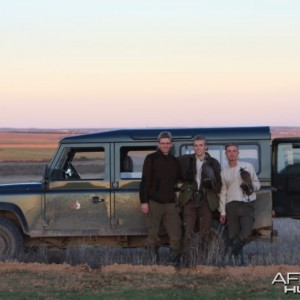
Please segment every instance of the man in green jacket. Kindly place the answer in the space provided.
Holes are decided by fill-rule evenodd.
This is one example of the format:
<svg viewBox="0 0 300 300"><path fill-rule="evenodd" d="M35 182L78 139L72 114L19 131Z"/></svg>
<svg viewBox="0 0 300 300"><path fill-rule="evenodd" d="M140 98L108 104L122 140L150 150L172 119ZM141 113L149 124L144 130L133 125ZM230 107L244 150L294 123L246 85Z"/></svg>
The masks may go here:
<svg viewBox="0 0 300 300"><path fill-rule="evenodd" d="M183 208L183 219L184 233L183 246L185 261L187 265L192 264L192 242L195 230L196 231L200 232L201 240L201 252L207 253L208 247L208 238L210 230L212 226L212 212L218 209L218 198L221 188L221 178L220 174L221 170L220 163L215 158L211 157L207 151L208 148L206 138L202 136L195 136L193 143L194 154L187 154L180 157L178 159L181 169L181 176L185 183L190 183L193 188L193 192ZM209 197L215 198L217 202L215 207L212 207L209 202Z"/></svg>

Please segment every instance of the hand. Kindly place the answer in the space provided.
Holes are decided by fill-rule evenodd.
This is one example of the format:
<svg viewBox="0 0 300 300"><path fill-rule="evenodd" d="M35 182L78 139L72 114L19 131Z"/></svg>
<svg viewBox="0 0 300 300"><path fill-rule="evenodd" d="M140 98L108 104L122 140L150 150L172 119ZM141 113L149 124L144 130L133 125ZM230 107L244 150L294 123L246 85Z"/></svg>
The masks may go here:
<svg viewBox="0 0 300 300"><path fill-rule="evenodd" d="M149 204L148 203L145 203L141 204L141 210L143 213L147 215L149 213L150 209L149 208Z"/></svg>
<svg viewBox="0 0 300 300"><path fill-rule="evenodd" d="M220 222L221 224L225 224L226 220L226 215L221 215L220 218Z"/></svg>
<svg viewBox="0 0 300 300"><path fill-rule="evenodd" d="M203 186L208 189L212 189L213 188L212 183L210 178L205 178L203 181Z"/></svg>

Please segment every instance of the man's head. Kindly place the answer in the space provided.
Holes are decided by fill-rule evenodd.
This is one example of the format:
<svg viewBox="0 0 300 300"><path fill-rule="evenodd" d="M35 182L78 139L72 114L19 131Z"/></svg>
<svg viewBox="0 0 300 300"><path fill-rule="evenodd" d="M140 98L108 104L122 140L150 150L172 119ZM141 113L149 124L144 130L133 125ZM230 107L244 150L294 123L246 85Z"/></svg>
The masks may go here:
<svg viewBox="0 0 300 300"><path fill-rule="evenodd" d="M161 152L165 155L168 155L173 145L172 141L172 137L171 133L167 131L164 131L160 133L158 137L158 147Z"/></svg>
<svg viewBox="0 0 300 300"><path fill-rule="evenodd" d="M196 136L193 140L193 148L195 152L195 154L198 158L203 159L205 155L205 151L206 151L208 147L207 146L207 141L205 137L203 136Z"/></svg>
<svg viewBox="0 0 300 300"><path fill-rule="evenodd" d="M236 143L229 143L225 145L225 154L227 158L228 162L234 162L238 160L239 153L238 146Z"/></svg>

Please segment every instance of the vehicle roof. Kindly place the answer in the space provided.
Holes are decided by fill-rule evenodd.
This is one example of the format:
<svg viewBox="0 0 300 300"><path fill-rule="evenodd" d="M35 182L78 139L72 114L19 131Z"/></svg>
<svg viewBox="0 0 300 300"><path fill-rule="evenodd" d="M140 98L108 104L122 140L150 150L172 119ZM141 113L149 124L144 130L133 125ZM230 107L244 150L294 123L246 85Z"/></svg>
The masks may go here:
<svg viewBox="0 0 300 300"><path fill-rule="evenodd" d="M300 137L296 137L292 136L290 137L284 137L274 138L272 142L272 144L287 143L293 142L298 143L300 143Z"/></svg>
<svg viewBox="0 0 300 300"><path fill-rule="evenodd" d="M258 140L271 138L270 127L266 126L259 127L227 127L195 128L156 128L134 129L121 129L105 131L68 137L63 138L60 142L61 144L70 143L82 143L113 142L136 141L156 141L160 132L165 131L171 132L174 140L179 140L181 139L186 140L192 139L198 135L204 136L208 139L222 140L235 139L233 140L242 139L254 139Z"/></svg>

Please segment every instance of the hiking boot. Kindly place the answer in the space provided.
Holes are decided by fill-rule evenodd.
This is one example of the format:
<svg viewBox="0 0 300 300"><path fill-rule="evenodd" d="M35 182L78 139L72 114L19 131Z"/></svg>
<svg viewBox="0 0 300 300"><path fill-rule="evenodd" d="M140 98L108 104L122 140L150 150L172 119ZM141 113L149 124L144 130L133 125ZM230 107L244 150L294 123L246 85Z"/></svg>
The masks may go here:
<svg viewBox="0 0 300 300"><path fill-rule="evenodd" d="M244 241L239 238L237 238L233 240L232 245L232 254L236 256L238 256L240 253L242 249L245 244L245 241Z"/></svg>

